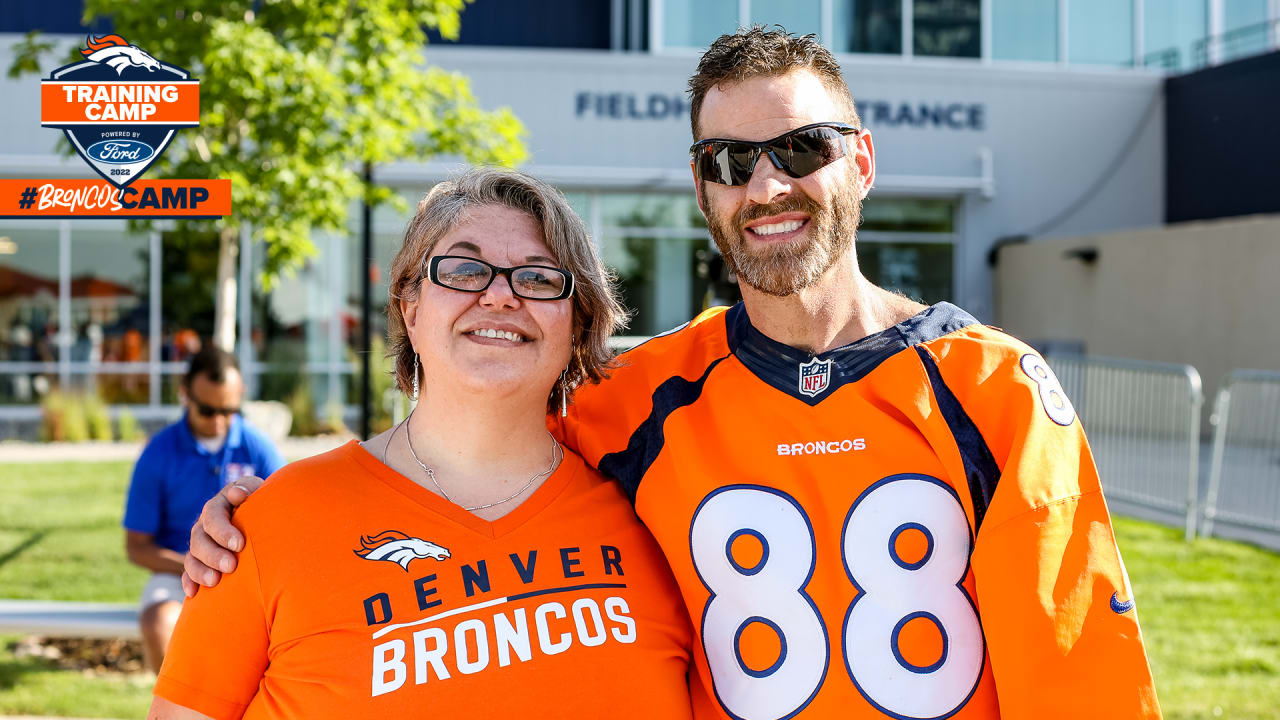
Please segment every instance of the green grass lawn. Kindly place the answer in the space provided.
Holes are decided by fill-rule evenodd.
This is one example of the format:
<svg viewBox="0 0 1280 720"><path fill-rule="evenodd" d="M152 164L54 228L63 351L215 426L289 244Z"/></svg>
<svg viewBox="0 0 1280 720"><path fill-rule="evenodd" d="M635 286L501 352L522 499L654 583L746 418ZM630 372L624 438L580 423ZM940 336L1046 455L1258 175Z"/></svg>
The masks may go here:
<svg viewBox="0 0 1280 720"><path fill-rule="evenodd" d="M1118 517L1115 526L1131 578L1165 717L1174 720L1221 717L1236 720L1277 717L1280 694L1280 555L1220 539L1183 543L1181 530ZM131 463L0 464L0 598L134 602L146 574L126 562L119 522ZM148 677L100 678L51 669L41 660L15 658L7 649L13 638L0 638L0 714L70 715L126 718L143 716L151 697Z"/></svg>

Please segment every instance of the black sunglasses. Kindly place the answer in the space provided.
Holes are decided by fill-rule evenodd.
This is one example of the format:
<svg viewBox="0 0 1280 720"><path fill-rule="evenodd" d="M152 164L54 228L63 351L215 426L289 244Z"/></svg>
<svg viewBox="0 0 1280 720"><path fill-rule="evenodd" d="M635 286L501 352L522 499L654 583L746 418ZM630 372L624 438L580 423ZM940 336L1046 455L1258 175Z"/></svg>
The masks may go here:
<svg viewBox="0 0 1280 720"><path fill-rule="evenodd" d="M559 300L571 297L574 287L574 279L571 272L564 269L540 265L523 265L512 267L499 267L474 257L445 255L430 258L426 277L434 284L451 289L465 292L478 293L485 291L498 275L505 275L513 294L518 297L531 300Z"/></svg>
<svg viewBox="0 0 1280 720"><path fill-rule="evenodd" d="M730 186L745 185L749 180L762 153L767 155L775 167L794 178L804 177L845 156L848 152L844 136L859 133L860 128L843 123L826 122L809 125L790 131L770 140L758 142L724 139L704 139L691 146L690 153L696 178Z"/></svg>
<svg viewBox="0 0 1280 720"><path fill-rule="evenodd" d="M232 416L240 412L240 407L228 408L221 408L208 405L192 398L191 401L199 415L206 418L210 418L216 415Z"/></svg>

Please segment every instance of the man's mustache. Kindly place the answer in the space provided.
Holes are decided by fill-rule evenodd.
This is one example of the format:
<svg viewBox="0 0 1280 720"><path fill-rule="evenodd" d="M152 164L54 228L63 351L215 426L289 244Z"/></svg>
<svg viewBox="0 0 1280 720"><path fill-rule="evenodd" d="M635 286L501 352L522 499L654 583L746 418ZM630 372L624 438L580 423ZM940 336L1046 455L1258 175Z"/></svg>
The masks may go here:
<svg viewBox="0 0 1280 720"><path fill-rule="evenodd" d="M761 218L788 212L804 212L812 216L819 214L820 208L815 201L798 193L779 201L764 205L750 205L742 209L737 216L737 224L740 229L748 223Z"/></svg>

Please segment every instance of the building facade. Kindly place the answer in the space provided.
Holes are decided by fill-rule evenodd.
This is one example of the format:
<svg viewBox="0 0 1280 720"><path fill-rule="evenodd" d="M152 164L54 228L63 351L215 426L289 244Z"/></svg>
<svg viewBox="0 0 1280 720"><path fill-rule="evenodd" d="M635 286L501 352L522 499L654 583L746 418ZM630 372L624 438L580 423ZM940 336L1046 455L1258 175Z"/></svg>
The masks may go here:
<svg viewBox="0 0 1280 720"><path fill-rule="evenodd" d="M1163 222L1165 145L1162 82L1169 74L1275 48L1280 9L1278 0L564 0L554 3L476 0L464 13L460 42L428 45L428 62L467 75L482 107L510 106L528 129L526 170L559 186L586 221L636 315L629 333L646 336L677 325L708 304L734 299L691 193L687 81L702 47L739 25L777 23L796 33L815 32L837 54L876 147L879 176L857 241L860 263L870 279L926 302L953 300L983 319L993 317L989 252L1003 237L1068 236L1156 226ZM172 417L184 358L211 329L216 244L173 240L164 226L139 235L118 220L0 220L0 419L37 418L39 398L53 388L88 388L141 417ZM254 285L262 249L249 242L241 256L238 350L254 397L352 409L355 402L360 288L359 212L352 212L350 235L316 237L319 254L267 294ZM59 152L60 134L39 125L38 81L31 76L0 80L8 111L0 115L0 177L90 176L83 162ZM0 23L0 61L7 69L22 32L39 28L65 48L83 40L78 3L46 8L27 3ZM413 204L432 185L461 167L449 158L405 159L373 174ZM408 216L383 207L374 214L374 303L386 302L385 274Z"/></svg>

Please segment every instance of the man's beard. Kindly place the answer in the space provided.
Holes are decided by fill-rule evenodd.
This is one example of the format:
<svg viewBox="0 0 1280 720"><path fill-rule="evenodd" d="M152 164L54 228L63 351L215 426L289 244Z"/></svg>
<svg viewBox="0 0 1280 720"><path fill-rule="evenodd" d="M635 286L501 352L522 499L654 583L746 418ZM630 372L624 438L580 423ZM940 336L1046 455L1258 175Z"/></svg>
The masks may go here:
<svg viewBox="0 0 1280 720"><path fill-rule="evenodd" d="M799 191L778 202L767 205L749 205L739 212L731 223L707 203L708 230L729 267L739 279L762 293L779 297L789 296L812 285L851 248L860 219L861 201L857 194L856 178L852 178L833 197L829 208L821 205ZM788 212L805 212L809 217L807 232L809 242L793 241L776 245L767 244L758 250L748 248L743 236L747 231L743 226L752 220Z"/></svg>

